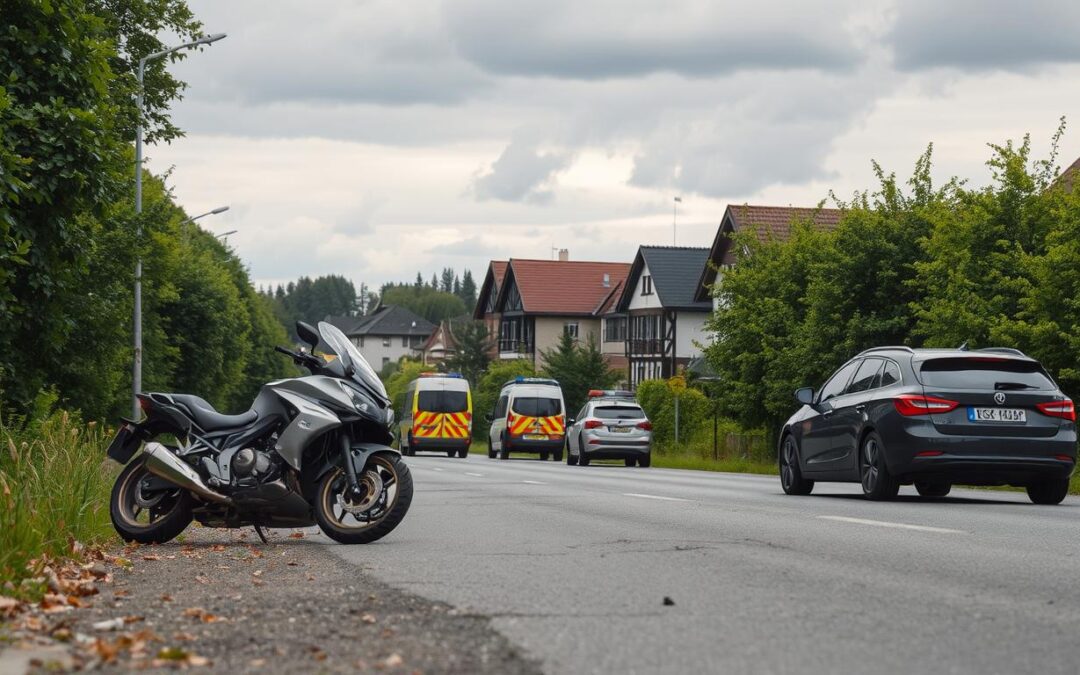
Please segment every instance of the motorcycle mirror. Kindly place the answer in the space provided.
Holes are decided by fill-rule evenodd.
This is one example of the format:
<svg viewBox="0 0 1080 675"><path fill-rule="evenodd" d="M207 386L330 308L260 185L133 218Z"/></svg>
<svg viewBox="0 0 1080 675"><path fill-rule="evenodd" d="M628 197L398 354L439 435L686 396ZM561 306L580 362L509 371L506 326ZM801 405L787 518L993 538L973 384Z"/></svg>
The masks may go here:
<svg viewBox="0 0 1080 675"><path fill-rule="evenodd" d="M313 327L306 323L301 321L297 321L296 326L297 334L301 340L309 344L313 353L320 341L319 333Z"/></svg>

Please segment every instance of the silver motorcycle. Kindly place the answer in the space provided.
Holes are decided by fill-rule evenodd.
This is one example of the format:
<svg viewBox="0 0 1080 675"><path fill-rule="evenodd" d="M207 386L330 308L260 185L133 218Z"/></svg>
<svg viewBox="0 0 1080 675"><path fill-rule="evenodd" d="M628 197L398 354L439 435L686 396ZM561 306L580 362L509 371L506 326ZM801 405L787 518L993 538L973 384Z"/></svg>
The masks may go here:
<svg viewBox="0 0 1080 675"><path fill-rule="evenodd" d="M369 543L387 535L403 520L413 497L412 477L399 452L389 447L394 414L385 388L366 360L339 329L322 321L316 329L298 321L296 331L311 351L275 348L309 371L311 375L264 384L249 411L236 415L219 414L205 399L189 394L149 393L138 396L144 416L139 422L125 419L108 449L108 456L125 466L114 485L110 502L111 521L123 540L158 544L175 538L194 520L208 527L238 528L252 526L265 543L264 528L291 528L317 525L328 537L345 544ZM321 343L325 355L315 355Z"/></svg>

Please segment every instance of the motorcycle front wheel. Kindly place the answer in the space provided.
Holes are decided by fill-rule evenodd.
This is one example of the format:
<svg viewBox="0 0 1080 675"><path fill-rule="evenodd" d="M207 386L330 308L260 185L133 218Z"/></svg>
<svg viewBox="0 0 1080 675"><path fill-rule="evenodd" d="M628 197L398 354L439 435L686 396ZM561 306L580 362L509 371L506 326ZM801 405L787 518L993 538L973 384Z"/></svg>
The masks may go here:
<svg viewBox="0 0 1080 675"><path fill-rule="evenodd" d="M334 467L319 481L315 506L315 516L320 529L331 539L344 544L363 544L376 541L392 531L402 521L410 506L413 494L413 482L408 468L399 455L381 452L372 455L358 478L363 493L357 498L349 494L348 478L342 467Z"/></svg>
<svg viewBox="0 0 1080 675"><path fill-rule="evenodd" d="M145 544L160 544L171 540L183 532L192 521L192 496L185 490L178 487L172 490L154 489L155 478L145 467L145 458L141 455L126 466L117 479L113 487L110 500L110 516L115 529L124 541Z"/></svg>

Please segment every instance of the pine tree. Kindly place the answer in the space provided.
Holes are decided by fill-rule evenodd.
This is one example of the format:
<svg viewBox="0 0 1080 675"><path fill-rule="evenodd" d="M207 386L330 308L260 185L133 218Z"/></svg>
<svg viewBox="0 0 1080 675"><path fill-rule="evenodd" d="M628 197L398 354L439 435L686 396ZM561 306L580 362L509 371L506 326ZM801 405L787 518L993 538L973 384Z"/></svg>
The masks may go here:
<svg viewBox="0 0 1080 675"><path fill-rule="evenodd" d="M477 299L477 287L470 270L465 270L462 277L461 282L459 296L470 310L476 305Z"/></svg>

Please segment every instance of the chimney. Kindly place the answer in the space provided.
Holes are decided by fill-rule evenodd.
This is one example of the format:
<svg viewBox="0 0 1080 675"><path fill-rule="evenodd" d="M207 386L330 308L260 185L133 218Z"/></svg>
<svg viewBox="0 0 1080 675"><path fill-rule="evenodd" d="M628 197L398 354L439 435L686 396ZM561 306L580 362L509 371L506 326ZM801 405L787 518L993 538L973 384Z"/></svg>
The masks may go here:
<svg viewBox="0 0 1080 675"><path fill-rule="evenodd" d="M569 253L568 249L558 249L558 260L562 262L569 261Z"/></svg>
<svg viewBox="0 0 1080 675"><path fill-rule="evenodd" d="M603 287L608 288L610 287L610 277L609 273L604 273L603 275L603 279L602 283Z"/></svg>

